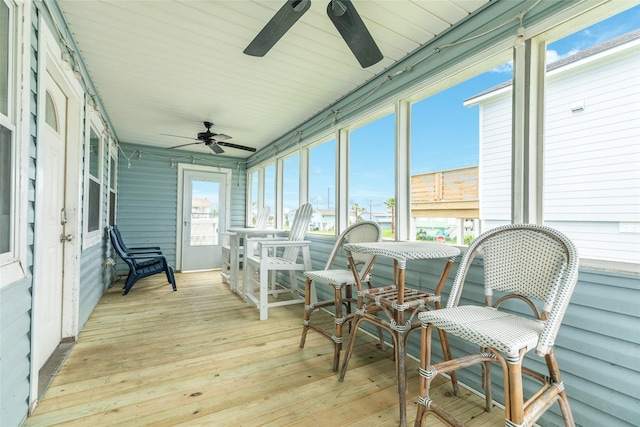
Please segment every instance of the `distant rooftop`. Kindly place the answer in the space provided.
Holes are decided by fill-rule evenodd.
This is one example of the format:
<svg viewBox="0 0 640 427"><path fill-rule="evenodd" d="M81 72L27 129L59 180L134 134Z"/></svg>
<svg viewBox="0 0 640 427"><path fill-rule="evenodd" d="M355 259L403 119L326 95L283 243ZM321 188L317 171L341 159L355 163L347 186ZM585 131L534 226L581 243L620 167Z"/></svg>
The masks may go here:
<svg viewBox="0 0 640 427"><path fill-rule="evenodd" d="M622 35L610 40L580 51L572 55L562 58L547 65L547 72L554 70L579 61L602 52L606 51L640 38L640 29ZM476 98L478 98L488 94L510 86L511 86L513 81L509 80L502 83L477 94L463 101L465 105Z"/></svg>

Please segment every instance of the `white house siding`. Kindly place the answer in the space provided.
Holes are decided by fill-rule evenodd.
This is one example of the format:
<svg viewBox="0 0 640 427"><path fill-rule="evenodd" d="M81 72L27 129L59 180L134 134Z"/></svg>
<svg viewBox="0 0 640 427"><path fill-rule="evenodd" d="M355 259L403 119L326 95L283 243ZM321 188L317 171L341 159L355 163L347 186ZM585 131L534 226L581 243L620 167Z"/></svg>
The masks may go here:
<svg viewBox="0 0 640 427"><path fill-rule="evenodd" d="M640 262L640 38L636 37L624 44L590 55L583 53L578 61L565 60L566 64L549 72L546 84L543 213L545 224L565 232L577 245L583 258L592 258L611 261ZM510 221L511 91L509 85L492 93L479 96L468 104L480 103L480 216L484 230ZM572 112L572 105L583 102L585 110Z"/></svg>
<svg viewBox="0 0 640 427"><path fill-rule="evenodd" d="M608 260L636 262L640 260L640 40L636 39L626 45L586 58L567 67L550 72L548 77L545 131L544 222L567 233L578 245L582 257ZM583 102L584 110L572 112L572 105Z"/></svg>
<svg viewBox="0 0 640 427"><path fill-rule="evenodd" d="M511 126L511 89L507 88L493 98L490 103L483 104L480 110L479 173L479 204L481 224L481 231L511 222L511 137L512 133Z"/></svg>

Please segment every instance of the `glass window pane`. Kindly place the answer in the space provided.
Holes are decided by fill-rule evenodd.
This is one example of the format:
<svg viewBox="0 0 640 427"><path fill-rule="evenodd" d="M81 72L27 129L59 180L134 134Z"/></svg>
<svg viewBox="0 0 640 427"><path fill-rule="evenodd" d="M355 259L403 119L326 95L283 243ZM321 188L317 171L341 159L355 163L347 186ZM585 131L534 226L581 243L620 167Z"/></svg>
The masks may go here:
<svg viewBox="0 0 640 427"><path fill-rule="evenodd" d="M190 246L203 246L218 245L219 204L219 182L199 181L194 180L192 183L191 225Z"/></svg>
<svg viewBox="0 0 640 427"><path fill-rule="evenodd" d="M10 30L10 13L9 8L4 2L0 2L0 114L8 115L9 99L9 78L10 56L10 35L12 34Z"/></svg>
<svg viewBox="0 0 640 427"><path fill-rule="evenodd" d="M333 139L313 147L309 151L309 176L308 180L309 184L309 202L313 204L315 212L318 212L317 218L313 218L314 224L311 225L311 231L319 233L336 234L335 188L336 166L336 141Z"/></svg>
<svg viewBox="0 0 640 427"><path fill-rule="evenodd" d="M300 158L299 154L284 159L283 164L283 197L284 229L290 229L290 222L288 218L292 218L300 205L299 193L300 173L300 166L299 168Z"/></svg>
<svg viewBox="0 0 640 427"><path fill-rule="evenodd" d="M350 132L349 147L349 224L365 220L371 220L379 223L383 231L383 238L393 238L395 234L393 219L394 209L389 206L390 202L395 199L395 112Z"/></svg>
<svg viewBox="0 0 640 427"><path fill-rule="evenodd" d="M544 223L565 233L578 247L581 257L586 258L635 263L640 263L640 103L640 48L635 37L630 37L630 32L640 28L640 5L548 44L547 52L548 61L545 96L543 211Z"/></svg>
<svg viewBox="0 0 640 427"><path fill-rule="evenodd" d="M12 213L12 158L11 131L0 125L0 254L11 251L11 235Z"/></svg>
<svg viewBox="0 0 640 427"><path fill-rule="evenodd" d="M511 221L511 92L512 68L510 64L504 64L483 73L482 65L477 66L479 74L460 83L413 104L411 112L411 216L416 240L422 240L463 245L468 244L480 233L480 228L488 229ZM501 84L509 84L507 90ZM483 183L482 192L479 183Z"/></svg>
<svg viewBox="0 0 640 427"><path fill-rule="evenodd" d="M100 146L100 141L98 136L96 132L93 128L90 128L89 155L89 172L93 177L98 178L100 177L99 170Z"/></svg>
<svg viewBox="0 0 640 427"><path fill-rule="evenodd" d="M51 95L47 90L46 94L45 113L45 121L54 131L58 132L58 121L56 109Z"/></svg>
<svg viewBox="0 0 640 427"><path fill-rule="evenodd" d="M275 216L276 212L275 207L275 164L271 165L266 167L265 170L264 197L264 206L269 208L269 218L267 222L268 226L275 227Z"/></svg>
<svg viewBox="0 0 640 427"><path fill-rule="evenodd" d="M90 232L97 231L100 227L100 184L92 179L89 179L89 189L88 212L88 226L87 230Z"/></svg>
<svg viewBox="0 0 640 427"><path fill-rule="evenodd" d="M250 176L251 185L250 190L251 191L250 198L250 209L251 217L248 225L255 225L257 221L258 212L259 192L259 171L253 171Z"/></svg>

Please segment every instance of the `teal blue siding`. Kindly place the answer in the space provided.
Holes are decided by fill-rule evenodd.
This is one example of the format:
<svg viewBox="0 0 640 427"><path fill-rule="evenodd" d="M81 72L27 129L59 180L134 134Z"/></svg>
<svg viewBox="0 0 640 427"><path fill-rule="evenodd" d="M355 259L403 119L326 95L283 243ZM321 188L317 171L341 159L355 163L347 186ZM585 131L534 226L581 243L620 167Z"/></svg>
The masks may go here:
<svg viewBox="0 0 640 427"><path fill-rule="evenodd" d="M191 164L192 161L176 160L183 156L189 157L194 154L176 150L156 149L152 147L129 144L121 144L118 165L117 223L128 245L133 246L160 246L172 266L176 266L176 236L178 185L178 163L182 162ZM206 154L211 160L196 160L196 164L232 170L231 189L230 224L237 226L244 225L245 214L246 172L243 161L213 156ZM117 260L118 274L127 274L126 266L121 260ZM171 160L176 159L173 168Z"/></svg>
<svg viewBox="0 0 640 427"><path fill-rule="evenodd" d="M29 156L28 160L27 217L27 253L26 278L0 290L0 426L19 426L27 416L29 407L30 378L32 302L34 230L35 214L36 143L37 131L36 122L37 104L38 36L38 14L33 6L30 31L31 35L30 56L31 82L29 86L30 112L30 137L27 143Z"/></svg>

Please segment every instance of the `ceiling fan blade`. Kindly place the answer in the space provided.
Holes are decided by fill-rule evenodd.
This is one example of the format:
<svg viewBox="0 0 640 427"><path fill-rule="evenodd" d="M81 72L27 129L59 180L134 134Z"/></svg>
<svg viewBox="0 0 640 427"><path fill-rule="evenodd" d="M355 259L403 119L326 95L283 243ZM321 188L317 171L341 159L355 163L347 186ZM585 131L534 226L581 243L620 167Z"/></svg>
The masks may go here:
<svg viewBox="0 0 640 427"><path fill-rule="evenodd" d="M256 152L256 148L240 145L222 141L218 141L217 144L226 147L234 148L248 151L252 152Z"/></svg>
<svg viewBox="0 0 640 427"><path fill-rule="evenodd" d="M225 152L224 151L219 145L214 142L216 141L209 141L205 144L216 154L220 154Z"/></svg>
<svg viewBox="0 0 640 427"><path fill-rule="evenodd" d="M383 56L360 16L353 5L350 0L332 0L327 7L327 14L362 67L366 68L382 60Z"/></svg>
<svg viewBox="0 0 640 427"><path fill-rule="evenodd" d="M178 148L191 145L200 144L204 141L199 141L201 142L195 142L184 144L179 145L170 147L167 148L171 149ZM192 139L191 137L190 139Z"/></svg>
<svg viewBox="0 0 640 427"><path fill-rule="evenodd" d="M180 136L182 135L165 134L161 134L159 135L174 137L187 139L194 140L196 139L192 137Z"/></svg>
<svg viewBox="0 0 640 427"><path fill-rule="evenodd" d="M244 53L248 55L263 57L277 42L311 6L311 0L288 0L278 11L245 49Z"/></svg>

